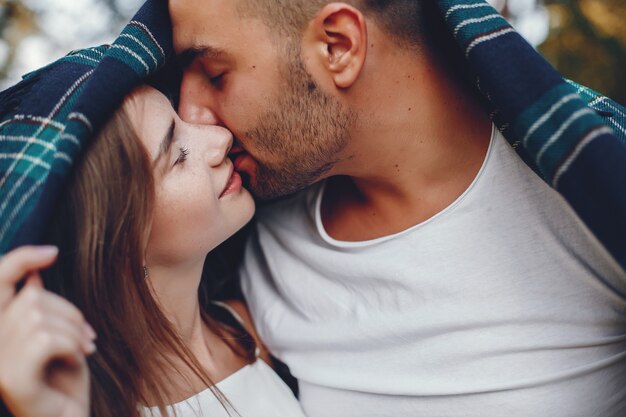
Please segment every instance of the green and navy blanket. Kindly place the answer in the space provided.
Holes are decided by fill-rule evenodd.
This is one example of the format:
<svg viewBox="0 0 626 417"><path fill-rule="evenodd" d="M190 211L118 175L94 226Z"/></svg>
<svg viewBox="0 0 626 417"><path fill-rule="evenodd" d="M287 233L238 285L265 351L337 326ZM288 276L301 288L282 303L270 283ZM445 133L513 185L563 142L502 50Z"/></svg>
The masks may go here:
<svg viewBox="0 0 626 417"><path fill-rule="evenodd" d="M163 66L172 51L171 29L165 1L149 0L126 27L113 44L75 51L46 67L25 76L22 82L0 94L0 255L17 246L25 244L40 243L48 221L74 164L98 131L120 105L127 94Z"/></svg>
<svg viewBox="0 0 626 417"><path fill-rule="evenodd" d="M626 271L626 109L608 98L575 83L563 79L510 25L492 6L481 0L437 0L447 26L461 48L479 89L491 105L493 121L526 162L566 199L584 222Z"/></svg>
<svg viewBox="0 0 626 417"><path fill-rule="evenodd" d="M484 0L437 0L446 25L465 55L468 70L492 108L491 118L524 160L564 197L596 236L626 271L626 110L615 102L584 87L564 79ZM112 45L75 52L44 69L26 76L23 82L0 94L0 255L20 244L39 243L53 207L74 162L98 130L132 88L156 72L173 55L170 23L165 0L149 0Z"/></svg>

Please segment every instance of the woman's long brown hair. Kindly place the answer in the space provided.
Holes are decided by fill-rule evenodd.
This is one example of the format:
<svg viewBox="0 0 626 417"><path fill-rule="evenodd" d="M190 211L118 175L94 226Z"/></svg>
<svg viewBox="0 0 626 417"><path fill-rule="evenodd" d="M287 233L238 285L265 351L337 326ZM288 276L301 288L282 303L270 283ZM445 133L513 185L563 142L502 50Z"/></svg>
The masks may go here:
<svg viewBox="0 0 626 417"><path fill-rule="evenodd" d="M165 407L174 393L191 386L192 378L210 387L227 411L232 407L216 388L208 374L185 345L152 296L149 281L145 279L142 261L145 254L155 197L152 164L127 115L123 109L116 113L99 135L76 168L56 210L48 235L48 241L59 246L60 254L57 264L43 275L46 286L75 303L98 334L98 350L89 360L91 375L91 415L95 417L116 417L139 416L142 403L158 406L162 415L167 415ZM221 334L235 352L252 362L254 358L254 341L237 325L224 326L211 318L209 305L203 307L203 320L215 333ZM173 379L186 381L188 386L182 387L172 383Z"/></svg>

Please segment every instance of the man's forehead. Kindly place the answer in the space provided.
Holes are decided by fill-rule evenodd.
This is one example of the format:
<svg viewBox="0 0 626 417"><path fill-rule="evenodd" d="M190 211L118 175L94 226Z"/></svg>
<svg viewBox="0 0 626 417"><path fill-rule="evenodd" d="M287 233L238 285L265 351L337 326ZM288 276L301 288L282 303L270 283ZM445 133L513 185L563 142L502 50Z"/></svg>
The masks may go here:
<svg viewBox="0 0 626 417"><path fill-rule="evenodd" d="M201 57L210 59L222 57L226 54L227 50L219 35L223 34L216 31L208 31L202 32L190 30L183 25L178 30L174 26L174 49L178 55L187 55L195 57Z"/></svg>
<svg viewBox="0 0 626 417"><path fill-rule="evenodd" d="M209 59L217 59L225 57L229 54L226 50L216 46L199 43L190 48L190 52L194 54L198 57Z"/></svg>
<svg viewBox="0 0 626 417"><path fill-rule="evenodd" d="M238 27L237 21L238 17L232 4L233 0L169 0L169 7L172 20L174 44L177 53L192 50L209 58L217 57L223 54L226 48L222 45L222 41L232 36L232 32Z"/></svg>
<svg viewBox="0 0 626 417"><path fill-rule="evenodd" d="M239 13L237 13L236 0L169 0L169 10L172 20L173 25L185 27L194 26L194 29L211 29L224 23L225 24L231 24L233 20L240 18Z"/></svg>

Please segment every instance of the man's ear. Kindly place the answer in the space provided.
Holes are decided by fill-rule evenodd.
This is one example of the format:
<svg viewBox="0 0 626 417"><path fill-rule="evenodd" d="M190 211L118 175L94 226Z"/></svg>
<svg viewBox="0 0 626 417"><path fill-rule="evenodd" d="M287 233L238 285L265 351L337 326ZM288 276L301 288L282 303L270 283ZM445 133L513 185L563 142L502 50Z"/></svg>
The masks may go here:
<svg viewBox="0 0 626 417"><path fill-rule="evenodd" d="M304 37L309 46L313 47L315 57L329 74L338 88L349 88L355 82L364 66L367 50L367 27L363 14L357 9L345 3L330 3L323 7L309 24Z"/></svg>

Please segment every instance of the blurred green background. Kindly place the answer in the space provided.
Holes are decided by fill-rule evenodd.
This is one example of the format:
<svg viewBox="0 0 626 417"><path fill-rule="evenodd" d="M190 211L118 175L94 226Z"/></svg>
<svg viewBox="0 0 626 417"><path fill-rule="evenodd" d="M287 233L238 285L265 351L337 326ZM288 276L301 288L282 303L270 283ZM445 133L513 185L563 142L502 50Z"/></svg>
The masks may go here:
<svg viewBox="0 0 626 417"><path fill-rule="evenodd" d="M586 85L625 104L626 96L626 0L490 0L564 76ZM124 23L140 5L141 0L0 0L0 90L15 82L21 74L43 65L70 50L112 40Z"/></svg>
<svg viewBox="0 0 626 417"><path fill-rule="evenodd" d="M547 39L539 46L539 50L564 76L609 96L622 104L626 104L626 0L546 0L545 4L549 12L550 33Z"/></svg>

